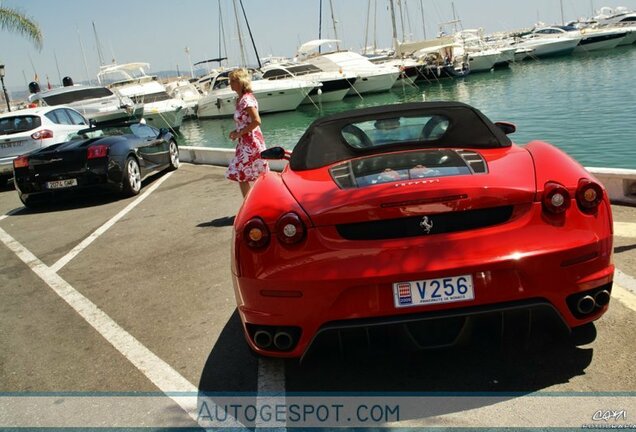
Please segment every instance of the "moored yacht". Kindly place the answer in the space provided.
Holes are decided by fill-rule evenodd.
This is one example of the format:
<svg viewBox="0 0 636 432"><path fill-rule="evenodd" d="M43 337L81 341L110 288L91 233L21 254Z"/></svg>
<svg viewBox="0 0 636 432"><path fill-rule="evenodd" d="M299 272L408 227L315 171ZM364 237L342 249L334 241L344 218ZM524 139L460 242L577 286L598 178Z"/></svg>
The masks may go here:
<svg viewBox="0 0 636 432"><path fill-rule="evenodd" d="M74 84L70 77L63 77L63 87L41 91L38 84L34 82L29 85L30 95L29 102L42 106L50 106L65 105L73 107L80 112L88 119L98 123L131 119L138 119L142 117L144 109L142 104L136 104L128 97L120 95L107 87L97 86L89 86Z"/></svg>
<svg viewBox="0 0 636 432"><path fill-rule="evenodd" d="M196 117L196 115L198 104L201 94L196 86L188 80L184 79L178 79L165 83L165 87L168 94L174 98L179 99L185 104L185 111L184 118Z"/></svg>
<svg viewBox="0 0 636 432"><path fill-rule="evenodd" d="M322 46L338 42L337 40L314 40L301 45L298 50L298 56L299 60L313 65L324 71L341 71L352 74L356 76L356 80L352 88L348 91L347 95L360 95L370 93L383 92L391 89L400 75L400 71L392 66L386 66L374 64L367 58L360 54L349 51L335 51L323 54L313 51Z"/></svg>
<svg viewBox="0 0 636 432"><path fill-rule="evenodd" d="M568 25L564 26L555 26L545 27L537 30L537 33L546 34L570 34L580 36L581 40L575 48L573 52L586 52L613 48L617 46L627 34L626 30L621 30L617 28L599 28L590 26L579 28L573 25ZM581 22L579 25L583 25Z"/></svg>
<svg viewBox="0 0 636 432"><path fill-rule="evenodd" d="M531 49L531 57L535 58L550 57L571 54L581 40L581 35L567 32L556 32L542 28L537 28L530 33L513 42L511 45L525 52L527 49Z"/></svg>
<svg viewBox="0 0 636 432"><path fill-rule="evenodd" d="M156 76L148 75L146 71L150 68L148 63L130 63L126 64L102 66L97 76L100 84L116 90L121 94L131 98L134 102L144 104L144 117L147 123L158 128L167 128L175 130L181 126L185 112L185 104L180 100L172 97L166 92L166 88L158 81Z"/></svg>
<svg viewBox="0 0 636 432"><path fill-rule="evenodd" d="M264 79L252 79L252 91L258 102L260 114L290 111L296 109L313 89L322 85L320 82L307 80L291 79L268 80ZM236 93L230 88L228 75L232 70L225 70L209 76L205 79L209 84L207 91L199 100L197 115L198 119L232 117L235 111Z"/></svg>
<svg viewBox="0 0 636 432"><path fill-rule="evenodd" d="M636 42L636 11L630 10L624 7L617 7L613 9L609 7L602 7L596 16L592 18L592 21L598 24L601 28L608 27L617 27L627 32L627 34L623 40L619 42L618 46L626 45L630 45Z"/></svg>
<svg viewBox="0 0 636 432"><path fill-rule="evenodd" d="M314 80L322 83L322 87L317 87L310 91L300 104L326 102L333 102L342 100L347 93L355 83L356 79L355 75L342 71L324 71L314 65L307 63L281 62L283 63L271 63L261 68L262 76L266 80L293 79Z"/></svg>

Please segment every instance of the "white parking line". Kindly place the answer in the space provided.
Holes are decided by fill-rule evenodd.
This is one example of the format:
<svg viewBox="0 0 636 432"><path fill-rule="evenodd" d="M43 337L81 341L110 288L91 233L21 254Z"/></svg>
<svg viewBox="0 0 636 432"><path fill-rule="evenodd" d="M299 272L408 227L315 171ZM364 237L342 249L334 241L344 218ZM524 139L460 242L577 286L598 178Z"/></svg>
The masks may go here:
<svg viewBox="0 0 636 432"><path fill-rule="evenodd" d="M121 327L116 322L46 265L0 227L0 240L59 296L66 302L89 324L152 382L156 386L169 397L175 401L194 421L198 423L197 397L198 389L169 365L157 356ZM193 395L189 397L170 395L174 392L188 393ZM242 427L240 423L230 421L228 427Z"/></svg>
<svg viewBox="0 0 636 432"><path fill-rule="evenodd" d="M256 407L258 412L263 412L263 408L268 405L271 406L286 406L285 387L285 373L284 362L282 359L268 358L259 358L258 363L257 388L257 394ZM261 415L256 422L256 429L263 428L282 430L286 427L286 422L273 420L268 421L264 421Z"/></svg>
<svg viewBox="0 0 636 432"><path fill-rule="evenodd" d="M10 211L5 214L0 216L0 221L12 215L21 210L23 209L21 208L17 208Z"/></svg>
<svg viewBox="0 0 636 432"><path fill-rule="evenodd" d="M57 272L101 235L146 198L174 173L170 172L164 175L153 183L146 191L127 206L112 218L96 230L50 267L52 271Z"/></svg>
<svg viewBox="0 0 636 432"><path fill-rule="evenodd" d="M622 222L614 222L614 235L620 237L636 238L636 223Z"/></svg>

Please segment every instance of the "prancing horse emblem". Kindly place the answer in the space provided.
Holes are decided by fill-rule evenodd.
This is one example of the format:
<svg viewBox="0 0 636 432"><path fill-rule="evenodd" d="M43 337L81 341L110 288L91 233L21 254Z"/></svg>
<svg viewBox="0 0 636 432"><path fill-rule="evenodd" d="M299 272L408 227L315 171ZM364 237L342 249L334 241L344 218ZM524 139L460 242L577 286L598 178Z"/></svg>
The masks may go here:
<svg viewBox="0 0 636 432"><path fill-rule="evenodd" d="M429 217L428 216L424 216L421 221L420 220L419 226L426 231L426 235L430 233L433 227L433 221L429 219Z"/></svg>

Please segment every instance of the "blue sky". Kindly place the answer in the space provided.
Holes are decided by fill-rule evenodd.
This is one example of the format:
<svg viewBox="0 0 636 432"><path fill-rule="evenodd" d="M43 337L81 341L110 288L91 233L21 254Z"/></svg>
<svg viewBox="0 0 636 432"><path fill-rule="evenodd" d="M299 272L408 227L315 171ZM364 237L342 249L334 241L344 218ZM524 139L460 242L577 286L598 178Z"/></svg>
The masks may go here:
<svg viewBox="0 0 636 432"><path fill-rule="evenodd" d="M219 0L4 0L1 5L21 10L40 25L44 38L44 47L40 52L26 38L0 30L0 61L6 68L5 83L10 91L24 90L37 72L41 84L46 85L46 77L56 87L63 76L72 76L75 81L94 80L100 64L92 22L96 28L104 60L108 64L114 59L119 63L138 61L150 63L153 71L178 69L184 74L190 74L190 64L219 55L219 39L226 45L231 64L238 64L241 60L232 0L220 0L224 33L219 35ZM429 38L436 35L439 23L453 19L452 4L465 29L482 27L488 32L517 29L530 26L538 20L550 23L561 22L561 8L558 0L401 0L409 14L405 22L412 39L423 39L421 5L424 9L424 24ZM319 0L242 0L261 58L268 55L293 56L299 44L318 37ZM342 47L359 51L364 44L367 12L369 0L332 0L339 38L343 41ZM636 0L563 0L565 20L591 15L592 8L622 6L636 10ZM389 47L391 43L391 28L388 10L388 0L371 0L371 4L377 3L377 13L375 38L380 47ZM323 37L333 37L329 0L323 0ZM241 23L249 63L256 63L245 26ZM367 40L373 40L373 23ZM184 50L189 47L189 57Z"/></svg>

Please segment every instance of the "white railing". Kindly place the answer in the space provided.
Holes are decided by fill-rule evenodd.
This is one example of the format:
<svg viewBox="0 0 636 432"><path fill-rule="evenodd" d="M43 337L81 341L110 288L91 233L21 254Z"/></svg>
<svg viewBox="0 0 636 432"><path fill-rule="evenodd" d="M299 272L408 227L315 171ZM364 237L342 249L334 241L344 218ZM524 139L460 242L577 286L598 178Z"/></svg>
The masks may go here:
<svg viewBox="0 0 636 432"><path fill-rule="evenodd" d="M592 173L606 188L613 204L632 205L636 205L636 170L592 167L585 168ZM234 149L211 148L204 147L182 146L180 149L180 160L188 163L227 166L234 155ZM287 161L275 161L269 161L271 169L278 171L282 170Z"/></svg>

